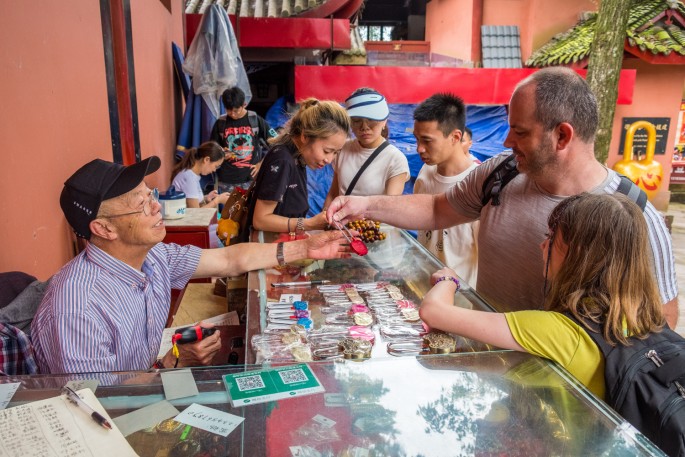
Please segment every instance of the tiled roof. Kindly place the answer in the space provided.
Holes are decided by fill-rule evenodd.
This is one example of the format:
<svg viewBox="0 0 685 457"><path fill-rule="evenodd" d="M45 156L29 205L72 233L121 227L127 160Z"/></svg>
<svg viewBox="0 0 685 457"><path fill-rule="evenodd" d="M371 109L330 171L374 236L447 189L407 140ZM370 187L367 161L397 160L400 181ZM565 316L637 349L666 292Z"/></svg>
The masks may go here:
<svg viewBox="0 0 685 457"><path fill-rule="evenodd" d="M628 46L657 55L667 56L674 52L685 57L685 6L681 0L642 0L635 2L630 12L626 33ZM540 67L555 65L566 65L580 62L589 57L590 49L596 25L597 13L587 13L586 18L569 30L555 36L547 43L533 53L526 63L527 66Z"/></svg>
<svg viewBox="0 0 685 457"><path fill-rule="evenodd" d="M293 16L321 5L327 0L216 0L186 0L186 8L185 12L188 14L202 14L207 8L213 4L217 4L226 10L228 14L243 17L284 17Z"/></svg>
<svg viewBox="0 0 685 457"><path fill-rule="evenodd" d="M482 61L483 68L522 68L519 30L517 26L493 26L483 25L481 28L481 39Z"/></svg>

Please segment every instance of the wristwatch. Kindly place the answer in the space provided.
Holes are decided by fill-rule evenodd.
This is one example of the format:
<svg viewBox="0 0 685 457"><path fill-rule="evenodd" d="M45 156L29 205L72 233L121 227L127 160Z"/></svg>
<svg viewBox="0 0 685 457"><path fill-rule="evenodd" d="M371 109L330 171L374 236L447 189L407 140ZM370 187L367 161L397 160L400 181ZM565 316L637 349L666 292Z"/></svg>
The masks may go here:
<svg viewBox="0 0 685 457"><path fill-rule="evenodd" d="M276 256L278 263L279 266L283 266L287 264L286 263L284 257L284 243L280 241L277 245Z"/></svg>
<svg viewBox="0 0 685 457"><path fill-rule="evenodd" d="M305 231L304 224L304 218L302 217L298 217L296 227L296 233L302 233Z"/></svg>

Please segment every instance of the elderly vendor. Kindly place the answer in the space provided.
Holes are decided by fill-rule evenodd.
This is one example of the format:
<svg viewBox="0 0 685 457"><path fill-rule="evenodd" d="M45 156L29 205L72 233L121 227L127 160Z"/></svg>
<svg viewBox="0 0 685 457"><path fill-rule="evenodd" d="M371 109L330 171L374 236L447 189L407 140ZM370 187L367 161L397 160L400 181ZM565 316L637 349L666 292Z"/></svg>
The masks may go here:
<svg viewBox="0 0 685 457"><path fill-rule="evenodd" d="M67 220L77 235L89 241L84 251L64 266L54 277L32 323L32 336L39 368L42 373L101 372L148 369L152 367L165 368L208 364L221 346L218 332L196 343L182 345L179 360L169 352L160 361L156 359L169 310L171 288L183 288L191 278L238 275L247 271L305 258L321 259L336 258L349 255L343 236L338 231L326 232L301 241L273 244L246 243L219 249L203 250L197 247L161 243L166 233L155 189L150 189L142 180L160 167L160 158L153 156L128 167L97 159L83 166L66 181L60 199L60 204Z"/></svg>

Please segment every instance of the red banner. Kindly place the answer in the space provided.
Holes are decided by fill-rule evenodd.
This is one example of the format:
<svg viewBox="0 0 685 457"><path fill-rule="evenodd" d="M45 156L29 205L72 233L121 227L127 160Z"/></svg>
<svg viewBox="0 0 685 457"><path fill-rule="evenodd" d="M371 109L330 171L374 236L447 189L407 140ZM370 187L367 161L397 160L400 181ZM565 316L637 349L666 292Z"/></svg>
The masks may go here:
<svg viewBox="0 0 685 457"><path fill-rule="evenodd" d="M538 69L480 69L458 68L360 66L295 66L295 97L298 101L308 97L343 101L356 89L362 87L371 87L382 93L390 103L419 103L439 91L449 91L461 96L467 104L507 104L517 83ZM632 100L637 70L622 70L619 81L618 104L631 104ZM585 76L586 71L578 70L579 74Z"/></svg>

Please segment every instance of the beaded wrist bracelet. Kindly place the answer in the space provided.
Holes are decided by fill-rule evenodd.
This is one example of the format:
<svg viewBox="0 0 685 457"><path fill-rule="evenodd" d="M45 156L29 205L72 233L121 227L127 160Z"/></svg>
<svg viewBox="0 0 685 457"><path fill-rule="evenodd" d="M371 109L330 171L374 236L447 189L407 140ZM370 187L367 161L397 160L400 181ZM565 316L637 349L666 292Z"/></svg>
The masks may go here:
<svg viewBox="0 0 685 457"><path fill-rule="evenodd" d="M452 276L444 276L439 278L435 281L435 285L436 284L440 282L448 280L454 282L456 285L456 289L455 293L460 290L460 283L458 279Z"/></svg>

